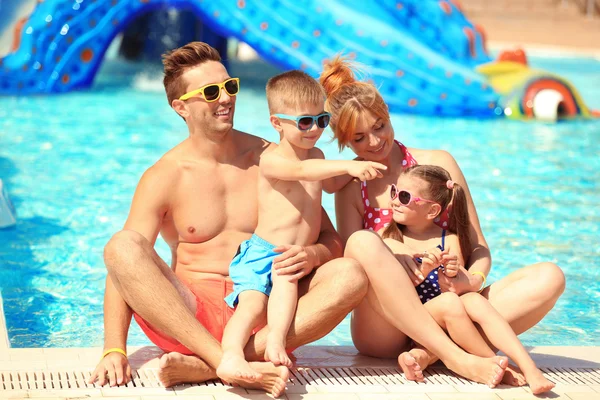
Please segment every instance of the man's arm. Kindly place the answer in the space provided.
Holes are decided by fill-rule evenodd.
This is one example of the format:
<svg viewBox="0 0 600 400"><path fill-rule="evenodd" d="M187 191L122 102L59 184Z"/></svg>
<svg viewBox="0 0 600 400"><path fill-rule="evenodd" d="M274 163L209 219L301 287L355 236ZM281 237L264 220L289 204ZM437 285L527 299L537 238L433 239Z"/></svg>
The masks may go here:
<svg viewBox="0 0 600 400"><path fill-rule="evenodd" d="M173 184L173 179L167 165L163 162L162 167L158 164L147 170L141 178L134 195L129 215L124 227L125 230L133 230L141 234L150 242L154 244L158 235L162 220L168 208L167 197L170 191L169 186ZM107 275L104 299L104 351L117 348L126 351L127 337L132 315L132 311L115 287L109 275ZM106 373L111 386L130 379L129 366L120 353L116 352L107 355L100 363L92 375L91 380L98 378L99 384L104 385Z"/></svg>

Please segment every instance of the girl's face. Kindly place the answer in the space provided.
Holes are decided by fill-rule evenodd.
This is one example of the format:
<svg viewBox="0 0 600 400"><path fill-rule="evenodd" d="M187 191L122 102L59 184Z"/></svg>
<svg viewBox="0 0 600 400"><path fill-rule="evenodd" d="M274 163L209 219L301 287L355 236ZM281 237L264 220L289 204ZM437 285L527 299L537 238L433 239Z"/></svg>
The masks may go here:
<svg viewBox="0 0 600 400"><path fill-rule="evenodd" d="M440 213L441 209L440 205L428 199L428 183L419 178L407 176L407 174L401 174L395 189L396 193L391 190L391 194L395 194L395 198L390 200L390 207L392 210L392 216L394 221L399 224L406 226L421 225L432 220Z"/></svg>
<svg viewBox="0 0 600 400"><path fill-rule="evenodd" d="M369 112L363 112L358 119L355 133L351 139L349 145L356 155L361 158L368 161L382 161L388 158L394 143L394 132L390 122L382 119Z"/></svg>

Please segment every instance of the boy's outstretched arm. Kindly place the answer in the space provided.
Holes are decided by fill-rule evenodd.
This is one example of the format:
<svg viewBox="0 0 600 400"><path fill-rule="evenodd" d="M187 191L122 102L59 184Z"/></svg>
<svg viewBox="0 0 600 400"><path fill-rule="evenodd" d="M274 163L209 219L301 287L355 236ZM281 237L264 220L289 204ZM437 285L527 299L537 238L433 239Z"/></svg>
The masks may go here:
<svg viewBox="0 0 600 400"><path fill-rule="evenodd" d="M388 168L382 164L373 162L346 160L325 160L322 152L318 149L313 149L311 156L316 157L305 160L292 160L284 157L274 152L262 155L259 166L262 174L269 179L276 179L288 181L321 181L330 178L346 174L356 177L362 180L368 180L383 176L379 170L384 170Z"/></svg>
<svg viewBox="0 0 600 400"><path fill-rule="evenodd" d="M350 175L346 174L345 175L341 175L323 180L322 185L324 191L330 194L335 193L340 190L344 187L355 178Z"/></svg>

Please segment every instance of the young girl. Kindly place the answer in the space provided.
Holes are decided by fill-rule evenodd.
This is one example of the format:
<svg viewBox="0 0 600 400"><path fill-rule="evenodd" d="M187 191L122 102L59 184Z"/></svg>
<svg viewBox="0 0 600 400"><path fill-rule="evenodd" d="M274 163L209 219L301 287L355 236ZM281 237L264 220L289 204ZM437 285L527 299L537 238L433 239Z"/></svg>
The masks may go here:
<svg viewBox="0 0 600 400"><path fill-rule="evenodd" d="M465 193L462 187L452 181L448 172L441 167L428 165L416 165L406 169L400 176L397 185L392 185L390 191L393 222L385 228L382 235L389 247L396 253L411 254L420 263L424 278L421 282L413 274L413 281L420 299L435 320L459 346L472 354L484 357L490 357L495 355L474 324L478 324L493 346L501 350L519 366L533 393L538 394L551 390L555 385L543 376L509 325L480 293L469 292L459 297L454 293L441 291L439 281L456 276L459 268L465 264L462 254L468 254L471 247L469 239L469 218ZM448 207L451 202L452 208L447 229L439 227L435 221Z"/></svg>

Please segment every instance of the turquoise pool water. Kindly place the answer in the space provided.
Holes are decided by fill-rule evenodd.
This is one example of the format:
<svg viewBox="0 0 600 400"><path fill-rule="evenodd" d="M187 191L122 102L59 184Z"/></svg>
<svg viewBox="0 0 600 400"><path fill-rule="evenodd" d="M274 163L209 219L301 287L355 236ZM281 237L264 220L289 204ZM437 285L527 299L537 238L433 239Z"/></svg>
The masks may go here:
<svg viewBox="0 0 600 400"><path fill-rule="evenodd" d="M102 305L105 273L101 251L109 237L123 226L137 181L144 171L165 152L187 136L185 125L168 106L156 72L140 73L139 68L116 62L106 62L92 90L50 97L0 98L0 178L4 180L18 211L19 225L14 229L0 230L0 283L12 347L102 346ZM537 327L521 337L527 345L600 345L600 271L598 267L600 230L600 156L600 122L579 122L550 125L499 120L443 119L393 115L397 138L409 146L446 149L455 156L468 180L495 261L490 280L495 280L522 266L544 260L557 262L567 274L567 290L553 311ZM237 128L274 140L278 138L268 122L268 112L263 90L267 75L277 72L266 66L232 66L232 74L243 78L235 120ZM600 109L600 61L593 59L569 59L533 58L533 64L567 76L578 87L587 103ZM351 344L347 319L318 344ZM337 154L336 145L322 138L320 146L329 158L347 158L351 153ZM130 337L130 345L148 344L135 322ZM325 207L333 218L333 199L326 195ZM159 243L159 254L170 257L165 244Z"/></svg>

